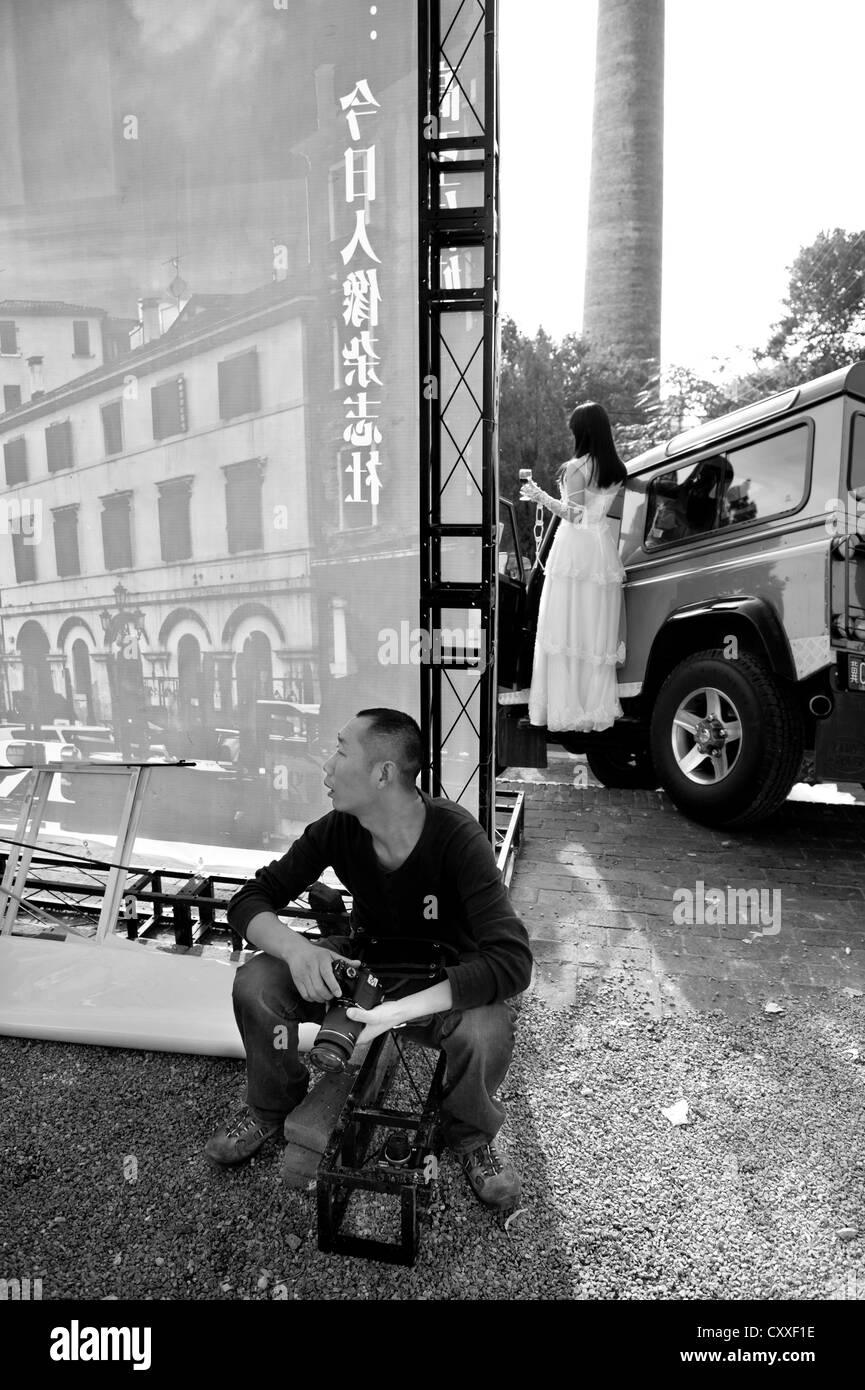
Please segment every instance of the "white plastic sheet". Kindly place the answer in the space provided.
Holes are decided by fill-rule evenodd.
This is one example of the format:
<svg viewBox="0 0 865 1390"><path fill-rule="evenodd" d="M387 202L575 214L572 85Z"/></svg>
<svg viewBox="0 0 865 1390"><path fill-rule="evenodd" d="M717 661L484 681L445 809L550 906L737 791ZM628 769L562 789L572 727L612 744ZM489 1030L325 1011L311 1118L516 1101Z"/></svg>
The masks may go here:
<svg viewBox="0 0 865 1390"><path fill-rule="evenodd" d="M122 939L110 938L102 945L71 936L62 941L5 936L0 938L0 1034L57 1041L235 1057L245 1055L233 1015L231 995L235 963L210 957L175 955ZM301 1024L300 1049L308 1050L317 1030L316 1024Z"/></svg>

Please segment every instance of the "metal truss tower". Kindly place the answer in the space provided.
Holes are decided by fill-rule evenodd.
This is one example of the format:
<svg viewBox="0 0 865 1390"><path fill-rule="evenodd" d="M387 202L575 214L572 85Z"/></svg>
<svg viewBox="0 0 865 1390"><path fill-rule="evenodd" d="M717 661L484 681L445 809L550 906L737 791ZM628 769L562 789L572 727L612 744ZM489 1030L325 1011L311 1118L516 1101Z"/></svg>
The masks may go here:
<svg viewBox="0 0 865 1390"><path fill-rule="evenodd" d="M421 629L431 635L430 660L421 665L421 724L430 763L423 775L425 790L469 804L492 839L495 807L495 719L496 527L498 514L496 412L498 377L498 156L497 0L419 0L419 123L420 496Z"/></svg>

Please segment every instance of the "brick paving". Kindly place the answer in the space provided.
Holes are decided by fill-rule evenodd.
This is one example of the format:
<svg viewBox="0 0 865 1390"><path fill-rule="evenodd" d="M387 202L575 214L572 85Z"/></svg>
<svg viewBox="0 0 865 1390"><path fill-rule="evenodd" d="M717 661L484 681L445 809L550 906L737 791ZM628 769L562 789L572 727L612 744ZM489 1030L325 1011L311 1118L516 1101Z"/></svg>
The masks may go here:
<svg viewBox="0 0 865 1390"><path fill-rule="evenodd" d="M573 1003L579 986L581 1000L593 983L614 979L635 1008L656 1017L687 1010L720 1010L732 1017L787 998L816 998L843 991L865 992L865 795L845 787L836 803L791 798L771 822L749 834L705 828L685 818L661 791L623 791L573 783L586 780L584 760L554 753L549 769L507 776L499 785L526 791L525 837L511 885L511 898L530 932L536 963L533 993L557 1007ZM737 906L727 888L757 890ZM829 789L794 789L794 795L813 799ZM711 889L720 890L720 906L713 908Z"/></svg>

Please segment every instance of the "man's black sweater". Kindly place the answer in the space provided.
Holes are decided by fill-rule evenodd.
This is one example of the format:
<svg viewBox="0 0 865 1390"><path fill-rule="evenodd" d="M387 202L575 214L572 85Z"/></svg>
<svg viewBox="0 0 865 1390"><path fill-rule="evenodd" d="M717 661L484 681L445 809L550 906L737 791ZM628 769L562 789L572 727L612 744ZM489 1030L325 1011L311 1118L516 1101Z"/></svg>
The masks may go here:
<svg viewBox="0 0 865 1390"><path fill-rule="evenodd" d="M382 939L389 935L434 938L457 948L459 963L446 969L455 1008L463 1010L499 1001L523 991L529 984L532 960L526 929L508 901L488 838L470 811L454 802L422 794L427 813L419 840L404 863L394 871L383 870L375 853L371 835L353 815L332 811L308 827L282 858L261 869L232 898L227 912L231 926L245 935L247 926L258 913L282 909L330 866L353 896L352 930Z"/></svg>

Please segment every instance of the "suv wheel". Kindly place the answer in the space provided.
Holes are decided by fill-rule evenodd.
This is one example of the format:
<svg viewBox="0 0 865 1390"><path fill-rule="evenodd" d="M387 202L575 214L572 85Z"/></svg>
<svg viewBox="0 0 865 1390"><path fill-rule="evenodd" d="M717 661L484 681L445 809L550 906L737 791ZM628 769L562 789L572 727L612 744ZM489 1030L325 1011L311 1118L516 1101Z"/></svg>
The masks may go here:
<svg viewBox="0 0 865 1390"><path fill-rule="evenodd" d="M797 778L803 751L802 718L792 697L761 663L746 653L729 661L719 648L693 654L677 666L661 688L653 710L651 728L651 753L662 784L675 803L689 816L710 825L731 827L750 825L766 818L782 804Z"/></svg>
<svg viewBox="0 0 865 1390"><path fill-rule="evenodd" d="M605 749L588 751L586 755L588 766L594 775L605 787L627 789L654 789L660 784L650 753L645 749L626 750Z"/></svg>

